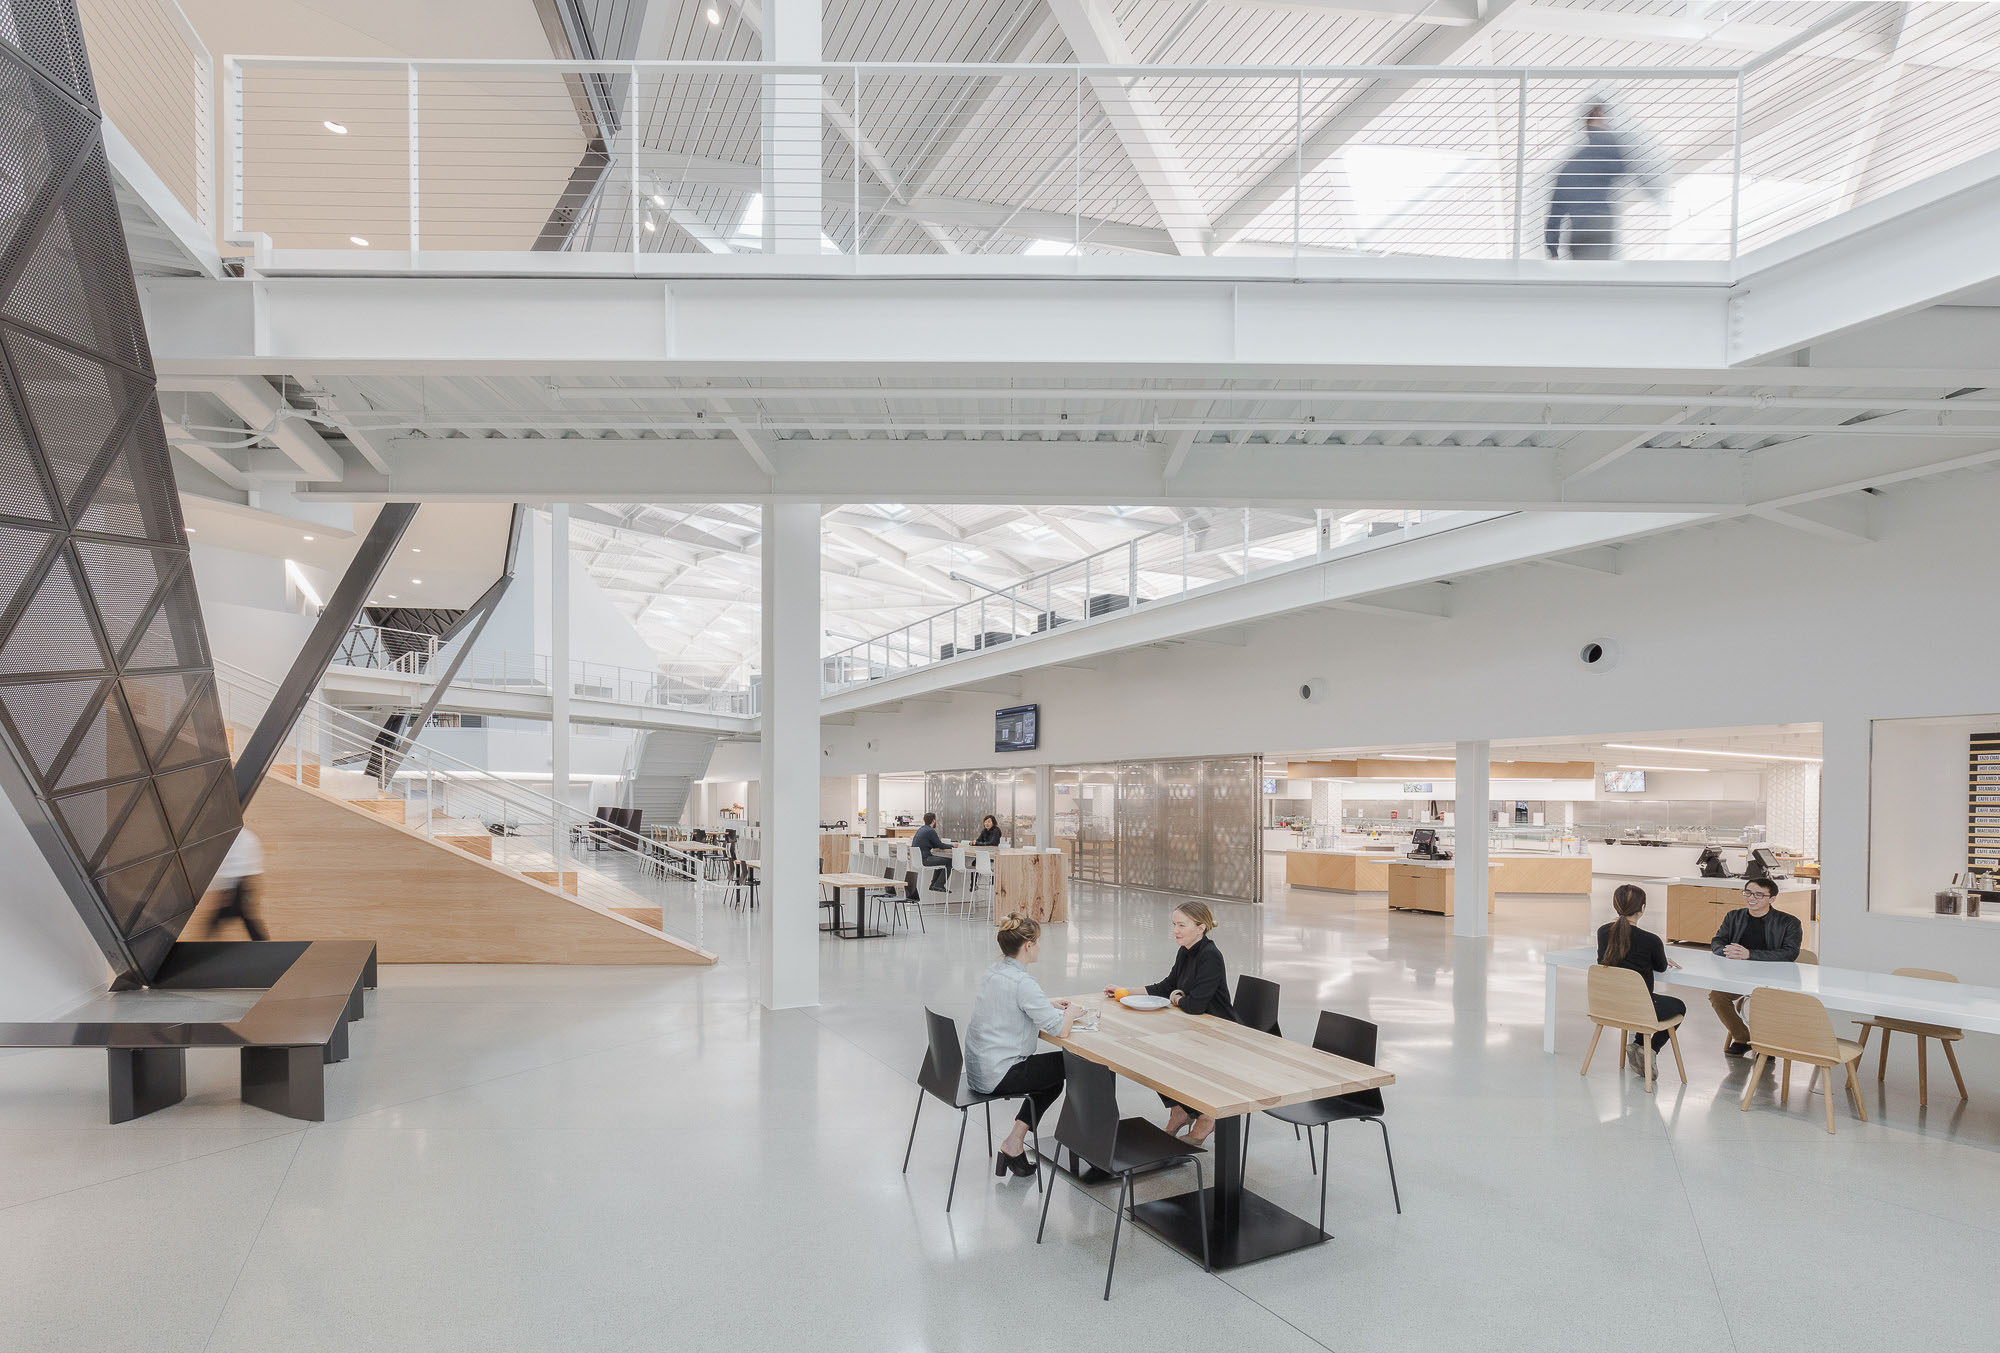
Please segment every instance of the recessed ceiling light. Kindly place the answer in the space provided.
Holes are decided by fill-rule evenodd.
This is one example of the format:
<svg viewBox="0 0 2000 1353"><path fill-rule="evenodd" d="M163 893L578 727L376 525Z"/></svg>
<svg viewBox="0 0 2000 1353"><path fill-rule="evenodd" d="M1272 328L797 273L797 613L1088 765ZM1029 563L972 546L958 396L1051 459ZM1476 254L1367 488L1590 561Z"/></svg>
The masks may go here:
<svg viewBox="0 0 2000 1353"><path fill-rule="evenodd" d="M719 25L721 21L719 12L716 7L712 6L706 10L706 19L712 25Z"/></svg>
<svg viewBox="0 0 2000 1353"><path fill-rule="evenodd" d="M369 247L369 241L363 237L355 236L350 236L350 242L357 247Z"/></svg>
<svg viewBox="0 0 2000 1353"><path fill-rule="evenodd" d="M196 528L189 526L184 526L184 532L187 534L192 534L196 533Z"/></svg>
<svg viewBox="0 0 2000 1353"><path fill-rule="evenodd" d="M650 197L654 205L658 207L665 208L667 204L663 195L656 193Z"/></svg>
<svg viewBox="0 0 2000 1353"><path fill-rule="evenodd" d="M323 121L323 125L329 132L340 135L346 135L349 129L342 123L330 119Z"/></svg>
<svg viewBox="0 0 2000 1353"><path fill-rule="evenodd" d="M1670 767L1653 765L1621 764L1616 765L1616 769L1650 771L1701 773L1710 773L1712 768L1703 768L1680 766Z"/></svg>
<svg viewBox="0 0 2000 1353"><path fill-rule="evenodd" d="M412 585L421 585L421 579L412 578Z"/></svg>
<svg viewBox="0 0 2000 1353"><path fill-rule="evenodd" d="M393 600L398 598L398 594L388 594L388 599Z"/></svg>
<svg viewBox="0 0 2000 1353"><path fill-rule="evenodd" d="M644 227L647 232L655 232L657 228L655 221L649 216L644 221Z"/></svg>
<svg viewBox="0 0 2000 1353"><path fill-rule="evenodd" d="M412 547L412 553L422 553L421 547Z"/></svg>
<svg viewBox="0 0 2000 1353"><path fill-rule="evenodd" d="M316 538L312 535L309 534L301 536L303 540L309 542L313 541Z"/></svg>

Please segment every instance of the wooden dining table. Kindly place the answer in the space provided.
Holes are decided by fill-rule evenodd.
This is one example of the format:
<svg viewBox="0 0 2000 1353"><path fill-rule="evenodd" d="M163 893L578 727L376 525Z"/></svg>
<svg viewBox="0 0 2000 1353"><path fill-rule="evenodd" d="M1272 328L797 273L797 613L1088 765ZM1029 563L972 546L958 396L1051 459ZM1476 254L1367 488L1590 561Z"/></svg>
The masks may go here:
<svg viewBox="0 0 2000 1353"><path fill-rule="evenodd" d="M1241 1171L1245 1114L1394 1084L1393 1073L1210 1015L1190 1015L1173 1008L1135 1012L1098 992L1069 998L1072 1005L1097 1005L1101 1011L1098 1029L1042 1038L1215 1118L1217 1126L1210 1140L1214 1185L1135 1206L1134 1219L1198 1262L1202 1259L1203 1198L1207 1201L1208 1248L1213 1269L1232 1268L1320 1243L1328 1238L1317 1225L1246 1189Z"/></svg>
<svg viewBox="0 0 2000 1353"><path fill-rule="evenodd" d="M866 892L870 889L880 889L890 886L885 878L855 872L821 873L818 882L835 890L835 920L830 929L838 937L844 939L865 939L885 936L885 931L866 928ZM849 929L842 921L841 893L850 889L854 892L856 901L856 914L854 926Z"/></svg>

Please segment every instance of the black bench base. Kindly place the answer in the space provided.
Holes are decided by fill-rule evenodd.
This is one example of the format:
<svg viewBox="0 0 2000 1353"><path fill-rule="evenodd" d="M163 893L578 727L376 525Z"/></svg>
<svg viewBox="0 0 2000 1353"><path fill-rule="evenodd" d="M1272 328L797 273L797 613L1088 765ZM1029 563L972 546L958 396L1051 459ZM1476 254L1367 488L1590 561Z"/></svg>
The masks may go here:
<svg viewBox="0 0 2000 1353"><path fill-rule="evenodd" d="M185 1048L114 1048L108 1050L109 1121L113 1124L129 1121L181 1102L186 1094Z"/></svg>

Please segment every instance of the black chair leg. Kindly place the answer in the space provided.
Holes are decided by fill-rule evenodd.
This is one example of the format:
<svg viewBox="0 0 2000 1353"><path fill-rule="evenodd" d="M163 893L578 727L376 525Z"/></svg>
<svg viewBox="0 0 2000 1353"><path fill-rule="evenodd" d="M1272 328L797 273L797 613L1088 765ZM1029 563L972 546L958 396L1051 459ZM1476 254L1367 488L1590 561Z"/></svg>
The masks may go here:
<svg viewBox="0 0 2000 1353"><path fill-rule="evenodd" d="M1313 1174L1319 1173L1315 1149L1311 1134L1308 1130L1304 1135L1309 1153L1309 1164Z"/></svg>
<svg viewBox="0 0 2000 1353"><path fill-rule="evenodd" d="M1131 1176L1128 1174L1121 1177L1121 1187L1114 1226L1114 1231L1103 1299L1108 1301L1115 1267L1117 1249L1122 1227L1126 1199L1132 1184Z"/></svg>
<svg viewBox="0 0 2000 1353"><path fill-rule="evenodd" d="M1042 1177L1040 1173L1041 1151L1039 1140L1038 1124L1031 1122L1031 1135L1035 1157L1036 1180L1038 1192L1044 1191Z"/></svg>
<svg viewBox="0 0 2000 1353"><path fill-rule="evenodd" d="M908 1142L906 1146L906 1153L902 1168L902 1172L906 1174L914 1142L914 1137L921 1111L922 1105L926 1092L920 1089Z"/></svg>
<svg viewBox="0 0 2000 1353"><path fill-rule="evenodd" d="M1320 1171L1320 1197L1319 1230L1323 1239L1327 1236L1325 1225L1327 1177L1330 1173L1330 1123L1323 1126L1322 1146L1329 1162L1327 1169Z"/></svg>
<svg viewBox="0 0 2000 1353"><path fill-rule="evenodd" d="M1397 1183L1394 1163L1385 1121L1375 1118L1375 1123L1382 1130L1384 1146L1392 1185L1392 1193L1398 1215L1401 1213L1399 1188Z"/></svg>
<svg viewBox="0 0 2000 1353"><path fill-rule="evenodd" d="M927 927L925 924L921 905L917 905L915 909L920 928L920 933L927 934Z"/></svg>
<svg viewBox="0 0 2000 1353"><path fill-rule="evenodd" d="M1044 1201L1042 1205L1035 1244L1039 1245L1042 1241L1046 1225L1047 1214L1052 1200L1054 1178L1052 1173L1049 1186L1044 1192Z"/></svg>
<svg viewBox="0 0 2000 1353"><path fill-rule="evenodd" d="M1210 1211L1205 1190L1204 1171L1199 1157L1194 1157L1193 1162L1197 1175L1197 1211L1202 1237L1203 1259L1204 1271L1213 1272L1209 1247Z"/></svg>
<svg viewBox="0 0 2000 1353"><path fill-rule="evenodd" d="M993 1133L991 1117L991 1102L989 1101L984 1105L985 1115L987 1146L989 1154L994 1151Z"/></svg>
<svg viewBox="0 0 2000 1353"><path fill-rule="evenodd" d="M945 1211L949 1213L955 1194L955 1186L962 1158L963 1139L967 1122L967 1111L961 1108L961 1126L958 1138L950 1187Z"/></svg>
<svg viewBox="0 0 2000 1353"><path fill-rule="evenodd" d="M1247 1175L1250 1129L1254 1115L1245 1114L1242 1133L1242 1145L1240 1161L1240 1172Z"/></svg>

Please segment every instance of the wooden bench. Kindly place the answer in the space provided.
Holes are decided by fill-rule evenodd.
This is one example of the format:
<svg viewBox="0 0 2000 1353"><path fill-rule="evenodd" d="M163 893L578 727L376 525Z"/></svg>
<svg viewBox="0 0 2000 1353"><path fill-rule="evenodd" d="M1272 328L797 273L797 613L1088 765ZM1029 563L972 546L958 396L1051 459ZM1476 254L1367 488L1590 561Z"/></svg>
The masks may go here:
<svg viewBox="0 0 2000 1353"><path fill-rule="evenodd" d="M266 989L249 1011L230 1022L69 1021L38 1023L0 1023L0 1048L101 1048L107 1052L111 1123L126 1122L183 1100L186 1090L185 1053L190 1046L239 1049L243 1101L282 1115L312 1121L324 1120L324 1065L348 1057L348 1022L364 1017L363 990L377 985L376 945L369 941L184 941L174 945L151 987L155 990Z"/></svg>

